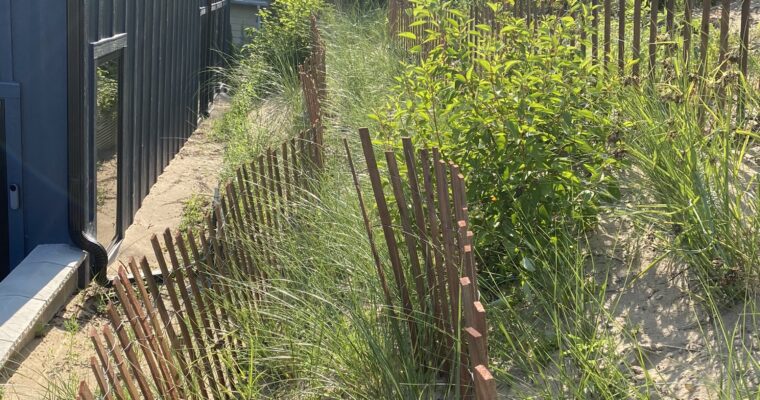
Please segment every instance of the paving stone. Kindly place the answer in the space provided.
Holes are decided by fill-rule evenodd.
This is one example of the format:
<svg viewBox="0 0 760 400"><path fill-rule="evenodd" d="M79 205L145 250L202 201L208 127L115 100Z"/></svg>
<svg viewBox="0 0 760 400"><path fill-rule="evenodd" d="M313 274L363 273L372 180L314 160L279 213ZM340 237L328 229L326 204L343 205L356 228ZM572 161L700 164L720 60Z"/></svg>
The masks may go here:
<svg viewBox="0 0 760 400"><path fill-rule="evenodd" d="M4 366L15 352L19 351L33 338L35 327L39 324L46 324L65 303L76 290L77 286L79 268L84 264L86 257L83 251L67 245L42 245L34 249L0 284L0 366Z"/></svg>

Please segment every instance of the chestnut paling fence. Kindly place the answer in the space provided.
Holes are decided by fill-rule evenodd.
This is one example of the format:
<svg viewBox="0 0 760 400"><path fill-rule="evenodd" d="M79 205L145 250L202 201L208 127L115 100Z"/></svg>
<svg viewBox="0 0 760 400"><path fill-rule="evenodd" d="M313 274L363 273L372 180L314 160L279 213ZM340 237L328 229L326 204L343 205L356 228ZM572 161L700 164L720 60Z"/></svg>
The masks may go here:
<svg viewBox="0 0 760 400"><path fill-rule="evenodd" d="M470 229L464 177L456 164L442 160L438 148L415 150L410 138L403 138L403 154L401 158L406 170L405 179L401 176L396 154L390 150L384 153L393 201L389 205L368 129L360 129L360 140L390 262L392 278L386 278L385 269L380 259L359 181L347 141L343 143L348 158L378 275L388 308L392 314L401 316L407 327L409 346L421 366L429 366L445 374L455 387L453 393L461 398L496 399L496 383L489 369L486 316L485 309L479 298L477 272L473 250L473 233ZM460 342L454 341L458 336L465 339Z"/></svg>
<svg viewBox="0 0 760 400"><path fill-rule="evenodd" d="M234 397L238 384L223 354L230 351L227 361L245 346L235 334L236 326L218 300L235 307L254 307L257 294L231 286L230 281L265 285L267 278L260 263L277 268L277 253L268 246L297 218L296 203L309 200L325 164L321 105L326 95L324 46L320 38L315 19L311 19L314 43L312 54L300 69L310 128L240 168L224 186L220 200L206 218L206 227L198 231L170 232L151 238L161 278L154 276L146 258L130 260L112 280L117 300L107 305L108 325L90 332L95 351L90 360L100 399L177 399L200 398L217 399ZM456 165L442 161L438 149L414 151L408 138L404 140L405 178L400 175L395 153L384 153L397 212L391 213L382 182L368 130L359 132L372 190L389 256L391 278L386 278L386 267L379 255L362 189L347 142L344 142L377 271L387 305L388 323L404 322L403 336L421 367L444 372L461 398L496 399L496 384L488 368L487 326L484 306L479 302L478 283L467 212L464 180ZM94 400L96 392L82 380L77 398Z"/></svg>
<svg viewBox="0 0 760 400"><path fill-rule="evenodd" d="M750 75L750 0L741 0L739 10L732 10L731 0L721 0L719 7L712 7L712 0L686 0L677 4L675 0L604 0L556 1L516 0L512 2L495 1L490 5L485 0L475 0L465 5L473 31L479 26L488 26L493 37L500 37L499 14L525 19L527 26L537 29L542 18L549 16L572 16L576 26L574 43L582 57L600 66L602 71L619 76L628 82L658 82L672 77L676 71L694 82L700 99L718 101L723 105L729 104L732 113L736 111L738 117L743 117L745 92L760 84L760 77ZM389 0L389 32L394 38L405 31L413 34L399 38L400 46L407 50L418 47L420 56L424 57L435 42L426 39L426 31L435 29L435 15L415 13L415 2L410 0ZM731 19L738 19L738 32L732 28ZM741 86L741 80L755 83ZM710 44L717 39L717 50ZM493 9L492 4L502 5Z"/></svg>

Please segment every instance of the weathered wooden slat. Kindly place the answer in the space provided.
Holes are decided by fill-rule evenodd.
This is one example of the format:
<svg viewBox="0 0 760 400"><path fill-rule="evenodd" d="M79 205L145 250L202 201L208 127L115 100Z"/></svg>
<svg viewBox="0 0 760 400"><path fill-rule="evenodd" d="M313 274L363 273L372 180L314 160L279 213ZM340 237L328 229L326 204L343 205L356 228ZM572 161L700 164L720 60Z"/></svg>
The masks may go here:
<svg viewBox="0 0 760 400"><path fill-rule="evenodd" d="M258 158L258 169L260 181L259 188L259 192L257 196L260 200L266 219L264 238L267 242L271 240L273 236L272 232L274 227L274 219L271 198L273 193L269 189L269 176L265 164L265 156L261 154Z"/></svg>
<svg viewBox="0 0 760 400"><path fill-rule="evenodd" d="M693 27L692 24L692 12L693 14L692 5L693 0L689 0L684 2L685 3L684 12L684 19L682 32L683 38L683 56L687 71L689 69L690 61L692 53L691 44L691 39Z"/></svg>
<svg viewBox="0 0 760 400"><path fill-rule="evenodd" d="M97 366L98 371L102 365L102 367L108 380L108 384L118 400L127 400L127 397L118 379L110 358L109 353L105 348L97 332L96 328L92 327L89 333L89 336L95 348L96 355L97 355L100 362L100 366ZM91 367L96 370L96 366L93 365L91 359ZM110 391L107 389L103 389L104 393L108 393ZM118 363L118 361L115 357L116 362Z"/></svg>
<svg viewBox="0 0 760 400"><path fill-rule="evenodd" d="M702 0L702 14L700 26L700 55L699 74L703 81L700 86L704 89L704 79L706 78L708 54L709 35L710 27L710 10L711 0Z"/></svg>
<svg viewBox="0 0 760 400"><path fill-rule="evenodd" d="M611 0L604 0L604 4L603 8L604 14L604 56L603 56L605 68L609 68L608 65L610 60L611 48L611 7Z"/></svg>
<svg viewBox="0 0 760 400"><path fill-rule="evenodd" d="M221 207L216 207L214 211L216 219L216 224L210 224L214 227L211 231L214 235L213 239L215 255L221 253L223 248L218 243L226 243L226 234L224 228L224 222ZM226 301L226 307L235 307L239 302L234 299L232 291L227 283L219 283L217 290L222 293ZM230 314L226 312L225 307L220 307L221 317L229 333L235 331L235 322L230 318ZM226 271L224 259L218 255L215 261L216 273L222 276ZM233 338L231 347L239 348L241 344L234 334L230 336Z"/></svg>
<svg viewBox="0 0 760 400"><path fill-rule="evenodd" d="M258 222L255 229L257 239L256 241L259 251L266 261L267 265L274 266L274 256L271 252L267 244L269 239L269 226L271 226L271 219L267 213L266 207L265 186L263 186L264 176L260 173L261 165L257 166L256 161L252 161L250 165L251 173L252 199L252 209L255 202L255 210ZM265 272L261 269L262 276L265 276Z"/></svg>
<svg viewBox="0 0 760 400"><path fill-rule="evenodd" d="M172 275L169 270L160 244L156 234L151 236L151 241L155 255L164 279L164 285L167 291L174 312L178 316L176 325L179 326L184 347L175 349L180 352L185 351L188 357L188 366L192 367L195 377L199 378L203 376L199 366L197 362L198 360L192 341L190 331L184 318L185 313L180 304L179 299ZM207 393L205 383L200 379L196 379L196 383L201 391L201 393ZM167 229L164 234L165 239L167 235L171 238L171 232ZM171 272L176 273L176 271Z"/></svg>
<svg viewBox="0 0 760 400"><path fill-rule="evenodd" d="M156 356L159 352L155 347L155 343L151 342L149 338L149 334L145 331L144 321L141 321L133 304L127 293L127 289L122 282L122 278L118 276L112 280L112 284L115 289L123 310L131 327L137 339L138 348L141 349L150 372L157 387L164 398L171 397L170 390L172 377L168 375L168 371L162 371L156 360ZM123 265L119 272L124 272ZM127 278L126 282L130 282Z"/></svg>
<svg viewBox="0 0 760 400"><path fill-rule="evenodd" d="M441 159L437 149L433 148L434 170L436 175L437 191L437 202L441 224L441 228L443 240L444 260L444 266L449 293L448 292L451 315L451 325L454 332L459 332L459 322L458 318L459 312L458 273L457 268L458 260L456 260L456 247L449 194L449 190L446 177L446 163Z"/></svg>
<svg viewBox="0 0 760 400"><path fill-rule="evenodd" d="M215 349L218 350L228 345L221 326L221 316L223 314L216 309L216 299L213 292L219 292L218 286L215 282L216 279L209 269L210 249L204 232L200 231L200 237L201 247L205 252L201 255L192 230L188 228L187 232L188 242L197 266L197 271L194 272L197 278L198 285L206 310L207 318L211 325L211 335L207 334L208 339L213 344ZM229 376L224 379L229 381ZM225 371L221 370L220 374Z"/></svg>
<svg viewBox="0 0 760 400"><path fill-rule="evenodd" d="M719 66L721 71L725 71L727 68L728 43L730 14L730 10L731 0L721 0L721 7L720 29L719 46Z"/></svg>
<svg viewBox="0 0 760 400"><path fill-rule="evenodd" d="M290 207L293 201L292 192L292 184L290 174L289 150L288 141L286 141L281 144L282 162L283 175L284 193L283 201ZM289 208L285 214L288 216L291 214Z"/></svg>
<svg viewBox="0 0 760 400"><path fill-rule="evenodd" d="M658 20L659 2L660 0L650 0L649 36L648 46L649 50L649 72L650 80L654 78L656 63Z"/></svg>
<svg viewBox="0 0 760 400"><path fill-rule="evenodd" d="M487 346L488 340L488 330L486 316L486 311L484 307L480 301L475 301L473 304L474 311L473 318L474 316L474 321L473 325L482 335L486 344L486 357L488 354L488 350Z"/></svg>
<svg viewBox="0 0 760 400"><path fill-rule="evenodd" d="M748 68L749 39L750 27L750 10L751 0L742 0L741 17L740 42L741 42L740 51L740 70L744 77L747 78Z"/></svg>
<svg viewBox="0 0 760 400"><path fill-rule="evenodd" d="M239 279L246 275L244 272L245 268L245 264L238 240L238 231L235 226L234 219L234 213L231 209L229 197L222 197L221 202L222 218L217 221L223 224L219 231L224 233L223 248L226 254L226 262L222 265L227 278L230 279ZM238 300L235 304L242 304L243 299L238 291L233 291Z"/></svg>
<svg viewBox="0 0 760 400"><path fill-rule="evenodd" d="M95 400L94 395L93 395L85 381L81 381L79 386L78 393L78 397L76 398L83 400Z"/></svg>
<svg viewBox="0 0 760 400"><path fill-rule="evenodd" d="M625 42L626 20L625 10L626 8L626 0L619 0L618 7L618 72L621 77L625 76Z"/></svg>
<svg viewBox="0 0 760 400"><path fill-rule="evenodd" d="M488 368L482 365L477 365L474 370L474 376L477 400L493 400L497 398L496 387L496 383L494 378L488 369Z"/></svg>
<svg viewBox="0 0 760 400"><path fill-rule="evenodd" d="M670 39L673 39L675 36L674 22L675 12L675 0L666 0L666 31Z"/></svg>
<svg viewBox="0 0 760 400"><path fill-rule="evenodd" d="M343 139L344 146L355 189L357 193L360 210L362 214L364 224L370 248L383 292L385 297L386 304L392 316L395 319L394 307L390 291L387 282L385 272L378 253L370 221L366 209L360 183L358 177L347 140Z"/></svg>
<svg viewBox="0 0 760 400"><path fill-rule="evenodd" d="M459 284L462 302L462 313L464 320L464 326L468 326L475 327L475 316L474 301L475 297L474 288L471 279L465 276L459 279Z"/></svg>
<svg viewBox="0 0 760 400"><path fill-rule="evenodd" d="M446 281L445 267L443 257L443 246L441 242L440 225L440 221L436 212L437 206L435 201L436 195L436 191L434 187L432 169L428 149L421 149L420 154L422 166L428 224L430 231L430 240L435 272L433 277L435 284L441 314L437 316L443 323L444 331L451 331L451 317L449 301L446 292Z"/></svg>
<svg viewBox="0 0 760 400"><path fill-rule="evenodd" d="M414 316L414 311L404 275L399 254L396 240L390 215L383 190L379 171L375 157L373 148L369 132L366 128L359 129L359 132L364 154L381 222L383 232L389 252L390 260L394 274L398 291L402 298L402 305L409 329L413 348L417 346L417 331Z"/></svg>
<svg viewBox="0 0 760 400"><path fill-rule="evenodd" d="M224 331L227 327L223 325L227 319L226 312L223 306L217 310L216 306L218 299L223 297L224 292L220 287L216 278L208 267L210 256L204 254L206 266L203 271L203 275L209 282L207 289L202 293L206 294L208 301L210 319L213 325L216 336L215 345L229 348L232 344L227 338ZM207 254L211 249L210 244L206 238L202 230L200 236L202 247ZM193 241L191 240L191 249L193 246ZM198 251L194 249L194 254ZM215 296L210 293L215 293ZM233 383L230 380L230 385Z"/></svg>
<svg viewBox="0 0 760 400"><path fill-rule="evenodd" d="M144 256L139 263L142 270L144 278L150 291L151 297L155 302L161 321L161 326L157 327L155 326L160 323L156 320L154 323L154 328L158 332L164 331L168 337L171 349L180 349L179 339L175 330L167 308L151 270L146 258ZM176 352L179 363L180 370L184 379L184 373L187 369L188 362L184 353L180 351ZM143 300L146 305L151 303L146 293L142 293ZM168 353L169 348L165 343L164 346L168 349L163 352Z"/></svg>
<svg viewBox="0 0 760 400"><path fill-rule="evenodd" d="M278 151L276 149L271 152L272 166L274 173L273 178L275 186L278 205L277 211L278 219L280 222L280 229L283 230L286 228L286 198L282 186L281 168L278 156Z"/></svg>
<svg viewBox="0 0 760 400"><path fill-rule="evenodd" d="M102 328L104 337L108 346L112 350L107 353L112 356L114 360L122 381L126 387L127 392L131 399L136 399L141 398L134 379L129 371L127 363L122 356L121 352L122 350L116 340L110 327L107 325ZM98 335L91 335L92 338L96 338Z"/></svg>
<svg viewBox="0 0 760 400"><path fill-rule="evenodd" d="M426 313L427 307L426 294L426 290L419 260L417 249L417 242L411 222L398 167L396 160L395 153L391 151L386 151L385 155L389 173L392 190L395 198L401 220L402 232L407 251L408 259L410 263L412 275L412 280L414 281L421 312Z"/></svg>
<svg viewBox="0 0 760 400"><path fill-rule="evenodd" d="M209 385L219 398L223 397L220 391L220 389L226 386L225 379L221 372L221 362L213 348L213 343L207 343L213 340L213 333L211 329L211 324L208 319L205 302L201 295L198 283L198 276L195 272L182 234L178 232L175 238L176 247L179 251L187 278L192 298L182 300L196 305L197 316L192 317L196 320L195 324L199 332L196 332L199 351L205 358L204 365L208 374ZM213 378L216 371L217 379ZM200 318L200 325L197 321Z"/></svg>
<svg viewBox="0 0 760 400"><path fill-rule="evenodd" d="M175 240L177 244L183 239L179 231L173 239L170 231L168 228L164 234L164 242L173 267L173 278L184 306L184 314L189 321L192 335L195 340L195 344L190 344L197 352L197 356L191 355L194 361L193 366L198 374L197 381L201 381L198 386L202 393L206 393L211 399L214 394L214 390L217 386L214 377L214 373L211 367L211 363L203 335L194 304L190 297L184 273L187 264L180 263L175 245ZM165 277L165 281L168 287L172 277Z"/></svg>
<svg viewBox="0 0 760 400"><path fill-rule="evenodd" d="M428 294L435 317L439 318L441 312L437 297L435 290L435 274L427 227L425 221L425 216L416 165L415 151L410 137L404 137L402 139L407 175L412 201L412 206L416 228L415 233L419 239L420 244L425 267L425 274L427 277L427 286Z"/></svg>
<svg viewBox="0 0 760 400"><path fill-rule="evenodd" d="M591 35L592 49L592 59L596 62L598 62L599 44L599 0L591 0L592 33Z"/></svg>
<svg viewBox="0 0 760 400"><path fill-rule="evenodd" d="M632 69L632 77L639 78L640 74L641 52L640 48L641 44L641 10L642 4L641 0L634 0L633 28L632 47L632 55L634 62Z"/></svg>
<svg viewBox="0 0 760 400"><path fill-rule="evenodd" d="M104 400L112 400L113 396L111 392L111 388L108 381L103 372L103 369L98 362L97 358L95 356L91 356L90 361L90 366L96 378L97 383L103 396Z"/></svg>
<svg viewBox="0 0 760 400"><path fill-rule="evenodd" d="M133 349L128 335L124 328L124 323L113 304L109 303L107 307L107 314L122 348L126 356L135 379L145 399L150 400L155 398L151 388L141 367L138 358Z"/></svg>
<svg viewBox="0 0 760 400"><path fill-rule="evenodd" d="M236 192L235 186L230 181L226 186L227 197L222 199L222 207L230 222L230 233L227 237L232 241L229 244L233 246L233 252L237 265L231 277L236 277L239 279L246 279L252 275L252 263L249 262L248 255L243 249L244 244L243 239L247 236L245 232L245 225ZM225 211L225 205L229 207Z"/></svg>
<svg viewBox="0 0 760 400"><path fill-rule="evenodd" d="M303 166L299 162L299 155L296 150L296 138L293 138L289 141L292 165L294 188L295 188L294 193L300 194L301 184L300 178Z"/></svg>
<svg viewBox="0 0 760 400"><path fill-rule="evenodd" d="M177 370L170 347L164 334L164 329L168 331L171 327L163 328L153 304L153 300L149 295L141 278L140 270L134 258L131 258L128 265L133 275L142 304L145 308L145 315L140 318L147 318L152 328L152 332L159 347L160 353L158 354L159 360L168 370L169 375L172 377L170 382L173 386L170 389L171 392L176 392L179 397L185 396L182 390L179 380L181 376ZM149 269L147 260L144 256L140 262ZM121 281L126 281L123 277ZM160 301L156 300L157 304ZM135 297L135 303L137 302Z"/></svg>
<svg viewBox="0 0 760 400"><path fill-rule="evenodd" d="M248 174L244 164L236 170L237 185L236 187L239 193L239 200L242 205L242 210L240 210L241 214L243 231L248 234L244 235L252 240L255 236L254 213L253 213L250 201L250 190L248 186L248 180L243 176Z"/></svg>

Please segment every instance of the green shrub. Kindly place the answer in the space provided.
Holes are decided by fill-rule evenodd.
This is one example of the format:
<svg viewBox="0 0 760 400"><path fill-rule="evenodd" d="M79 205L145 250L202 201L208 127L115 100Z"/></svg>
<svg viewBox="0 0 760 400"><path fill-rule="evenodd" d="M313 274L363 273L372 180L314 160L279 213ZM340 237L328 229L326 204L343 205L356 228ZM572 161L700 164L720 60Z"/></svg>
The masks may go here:
<svg viewBox="0 0 760 400"><path fill-rule="evenodd" d="M311 42L310 21L310 16L318 12L324 5L324 0L274 0L270 7L260 11L261 23L261 29L257 30L250 28L248 34L253 37L253 41L243 47L243 53L255 57L261 56L268 65L276 69L292 69L300 65L307 56Z"/></svg>
<svg viewBox="0 0 760 400"><path fill-rule="evenodd" d="M597 80L597 71L572 43L576 25L571 17L543 19L535 30L526 28L525 21L513 18L497 4L489 4L495 11L501 28L501 32L490 32L489 26L471 24L466 11L458 11L451 1L422 0L416 3L414 24L427 24L424 42L429 51L407 66L387 107L375 116L384 127L384 139L397 146L400 136L410 136L419 144L439 146L446 157L458 163L466 175L471 214L477 227L477 247L487 266L506 265L530 256L532 245L524 224L537 225L548 231L558 227L582 230L594 221L600 195L611 181L609 171L616 161L607 153L607 140L614 127L609 116L608 88L615 80ZM407 32L400 37L415 39L414 34ZM418 45L411 51L421 53Z"/></svg>

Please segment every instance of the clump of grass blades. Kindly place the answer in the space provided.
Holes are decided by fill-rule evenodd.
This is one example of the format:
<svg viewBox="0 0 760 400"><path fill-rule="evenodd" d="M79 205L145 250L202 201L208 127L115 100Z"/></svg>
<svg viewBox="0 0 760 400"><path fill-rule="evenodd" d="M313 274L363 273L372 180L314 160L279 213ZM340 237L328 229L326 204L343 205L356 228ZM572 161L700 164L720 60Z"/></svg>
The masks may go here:
<svg viewBox="0 0 760 400"><path fill-rule="evenodd" d="M498 378L508 386L510 398L548 398L645 399L653 392L651 379L648 375L641 381L634 380L633 366L645 364L636 344L621 352L622 343L635 344L630 335L613 331L614 319L611 315L614 305L607 304L607 286L611 271L604 266L596 265L588 241L567 230L552 230L551 236L539 227L535 227L526 238L533 241L529 257L523 260L519 293L506 292L504 287L491 288L498 298L490 307L494 333L491 339L493 357L501 362L496 370Z"/></svg>
<svg viewBox="0 0 760 400"><path fill-rule="evenodd" d="M408 341L403 324L391 318L379 287L357 200L345 165L341 168L334 163L314 190L293 204L280 232L270 232L264 249L243 236L229 236L227 244L233 249L240 248L257 260L275 260L257 263L258 274L268 276L266 280L256 282L246 277L243 267L229 261L224 267L232 269L223 278L227 288L235 292L233 305L226 296L216 298L236 328L231 339L244 345L226 358L233 367L236 381L245 383L240 392L244 397L285 398L319 397L372 399L381 398L425 398L445 389L445 382L439 382L435 369L421 368L405 345Z"/></svg>
<svg viewBox="0 0 760 400"><path fill-rule="evenodd" d="M264 248L245 234L229 237L227 244L232 250L239 246L256 261L259 274L267 276L265 281L253 281L230 259L225 267L231 269L221 277L234 295L214 298L220 308L226 310L237 328L229 337L244 346L234 352L222 352L237 381L243 383L240 395L246 398L293 398L316 397L369 399L388 398L429 398L448 391L448 382L441 382L435 367L423 368L411 357L404 323L391 317L379 287L354 188L342 151L327 156L327 170L308 185L312 188L291 204L281 232L269 231ZM354 135L357 127L369 124L368 112L378 105L397 71L398 58L389 45L384 22L385 10L372 7L352 7L348 12L324 10L319 21L327 46L328 101L324 106L327 149L340 149L338 139L345 134ZM240 232L254 232L249 225ZM428 322L420 315L420 327Z"/></svg>
<svg viewBox="0 0 760 400"><path fill-rule="evenodd" d="M760 251L758 247L760 220L756 173L747 161L747 155L756 138L756 133L736 127L737 122L731 113L717 105L709 106L693 97L694 89L676 81L673 90L685 94L683 100L675 101L664 99L654 93L632 89L626 92L621 101L622 111L631 122L626 144L635 173L640 173L643 179L635 186L649 197L642 198L643 204L634 210L636 215L657 227L661 237L673 252L688 265L704 296L720 304L727 304L741 298L746 290L758 282L755 267L760 261ZM753 109L754 98L750 97L747 104Z"/></svg>

